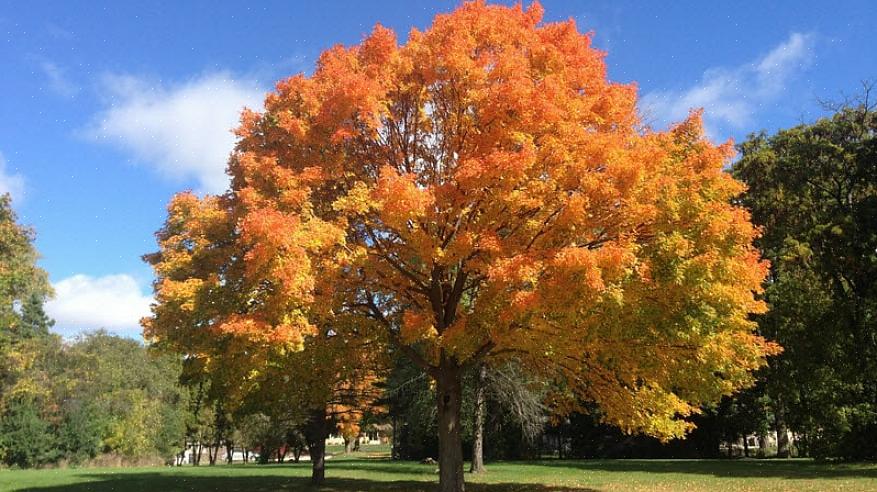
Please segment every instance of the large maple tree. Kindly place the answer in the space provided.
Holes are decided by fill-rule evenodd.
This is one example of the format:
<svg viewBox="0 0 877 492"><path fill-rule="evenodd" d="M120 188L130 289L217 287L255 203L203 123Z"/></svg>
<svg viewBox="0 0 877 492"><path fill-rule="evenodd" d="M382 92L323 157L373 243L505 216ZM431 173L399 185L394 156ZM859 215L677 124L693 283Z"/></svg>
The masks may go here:
<svg viewBox="0 0 877 492"><path fill-rule="evenodd" d="M704 137L699 112L665 132L644 129L637 114L635 86L608 82L603 53L591 47L591 36L579 33L573 21L544 24L538 3L526 9L472 2L437 18L426 31L413 30L401 46L392 31L378 25L358 46L335 46L322 54L312 75L297 75L278 83L259 112L245 110L230 164L229 222L240 283L228 282L222 269L197 277L178 276L157 284L158 299L224 290L239 308L205 317L205 338L219 332L250 335L294 347L320 328L354 320L383 327L383 336L435 380L442 491L464 489L460 429L461 376L465 369L483 360L511 358L528 370L561 383L551 401L556 412L569 412L583 401L597 403L603 419L629 431L669 438L682 436L692 425L685 420L701 406L751 383L751 375L777 347L754 334L750 315L765 310L757 298L767 267L751 244L757 233L745 211L730 202L744 188L722 169L732 154L731 144L714 145Z"/></svg>

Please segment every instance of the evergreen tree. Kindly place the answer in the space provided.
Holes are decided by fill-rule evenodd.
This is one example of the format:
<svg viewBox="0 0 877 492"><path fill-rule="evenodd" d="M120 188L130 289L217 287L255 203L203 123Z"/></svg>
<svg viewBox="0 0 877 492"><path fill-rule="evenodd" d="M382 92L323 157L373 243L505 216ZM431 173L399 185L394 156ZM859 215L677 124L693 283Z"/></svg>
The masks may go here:
<svg viewBox="0 0 877 492"><path fill-rule="evenodd" d="M19 336L26 338L39 337L48 335L50 328L54 326L55 321L48 316L44 309L44 297L32 292L24 301L21 308L20 321L17 329Z"/></svg>

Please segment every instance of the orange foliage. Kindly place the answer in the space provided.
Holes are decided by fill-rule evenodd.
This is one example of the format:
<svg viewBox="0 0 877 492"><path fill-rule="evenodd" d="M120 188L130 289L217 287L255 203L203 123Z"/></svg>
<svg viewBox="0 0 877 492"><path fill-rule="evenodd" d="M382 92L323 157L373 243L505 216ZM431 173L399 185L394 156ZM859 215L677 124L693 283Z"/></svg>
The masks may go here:
<svg viewBox="0 0 877 492"><path fill-rule="evenodd" d="M754 334L750 315L766 309L758 297L767 268L751 244L757 233L746 212L730 202L744 188L724 171L732 145L715 145L704 138L700 112L664 133L642 128L636 109L636 87L607 81L603 53L591 47L591 36L579 33L573 21L543 24L541 6L507 8L473 1L437 18L426 31L413 30L401 46L391 31L378 25L358 46L337 46L323 53L312 76L297 75L277 84L260 113L245 112L237 133L241 138L229 167L233 183L228 196L196 202L187 194L176 198L155 264L158 274L156 320L168 315L167 328L189 307L185 294L236 299L239 315L264 323L259 330L288 333L276 339L293 346L316 326L328 326L341 314L379 324L389 339L436 378L486 358L514 358L536 373L563 382L575 398L555 398L557 411L570 411L573 399L598 402L607 421L664 438L680 436L691 427L684 419L705 403L752 383L751 372L780 348ZM234 230L234 287L216 277L210 261L198 272L183 266L187 257L206 255L224 242L211 236L213 219ZM222 326L228 319L205 314L204 326ZM160 336L153 320L146 334ZM175 285L195 277L202 284Z"/></svg>

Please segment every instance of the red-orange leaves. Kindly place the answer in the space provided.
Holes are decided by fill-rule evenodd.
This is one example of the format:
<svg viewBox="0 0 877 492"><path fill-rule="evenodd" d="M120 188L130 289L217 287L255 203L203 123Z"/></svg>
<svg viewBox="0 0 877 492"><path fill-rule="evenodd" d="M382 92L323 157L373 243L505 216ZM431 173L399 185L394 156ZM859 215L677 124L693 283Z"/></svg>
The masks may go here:
<svg viewBox="0 0 877 492"><path fill-rule="evenodd" d="M422 313L409 310L404 315L400 332L402 340L408 344L412 344L432 338L436 337L437 334L432 317L432 313Z"/></svg>
<svg viewBox="0 0 877 492"><path fill-rule="evenodd" d="M392 65L397 62L398 51L396 35L393 31L378 24L373 30L370 36L366 37L359 48L358 56L361 62L367 67L365 72L375 78L392 77Z"/></svg>
<svg viewBox="0 0 877 492"><path fill-rule="evenodd" d="M429 189L417 186L414 174L400 174L393 168L389 166L383 166L372 197L380 213L381 220L388 226L398 231L416 227L417 222L429 213L434 204L434 197Z"/></svg>

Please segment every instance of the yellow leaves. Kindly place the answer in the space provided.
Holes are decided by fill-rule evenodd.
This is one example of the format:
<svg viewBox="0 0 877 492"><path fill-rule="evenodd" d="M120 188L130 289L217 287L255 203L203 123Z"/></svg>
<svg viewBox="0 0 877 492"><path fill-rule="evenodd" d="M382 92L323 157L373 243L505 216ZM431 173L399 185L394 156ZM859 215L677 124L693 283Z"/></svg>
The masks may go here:
<svg viewBox="0 0 877 492"><path fill-rule="evenodd" d="M606 405L607 420L617 424L624 430L628 432L640 432L657 437L664 442L674 438L682 438L689 431L694 428L693 424L683 419L693 413L698 413L698 409L684 401L672 392L665 390L657 385L647 384L632 391L618 402L611 402L620 404L620 408L610 405Z"/></svg>
<svg viewBox="0 0 877 492"><path fill-rule="evenodd" d="M189 278L182 281L175 281L168 279L164 279L161 283L158 289L157 295L159 302L173 303L179 306L179 308L185 311L191 311L195 309L196 297L199 291L204 286L204 281L197 278Z"/></svg>
<svg viewBox="0 0 877 492"><path fill-rule="evenodd" d="M745 373L750 372L765 365L764 357L780 354L782 350L780 346L748 331L736 330L719 332L709 337L698 356L704 360L720 366L723 372L730 374L736 373L741 378L727 378L731 384L736 384L731 390L735 390L745 385L749 386L750 379L741 380Z"/></svg>
<svg viewBox="0 0 877 492"><path fill-rule="evenodd" d="M367 185L361 181L357 181L347 193L334 201L332 205L334 211L356 214L366 214L374 205L370 195L370 191Z"/></svg>

